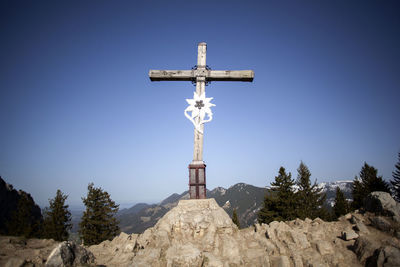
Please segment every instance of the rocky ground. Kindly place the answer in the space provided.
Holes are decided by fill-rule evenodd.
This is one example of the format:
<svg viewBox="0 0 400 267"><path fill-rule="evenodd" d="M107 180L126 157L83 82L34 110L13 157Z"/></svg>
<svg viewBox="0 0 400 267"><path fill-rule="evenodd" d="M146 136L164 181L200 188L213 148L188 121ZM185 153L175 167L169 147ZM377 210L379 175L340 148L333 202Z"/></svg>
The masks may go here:
<svg viewBox="0 0 400 267"><path fill-rule="evenodd" d="M387 193L376 192L370 195L363 213L357 212L344 216L335 222L325 222L319 219L311 220L295 220L287 222L274 222L255 226L240 230L232 222L229 216L213 199L197 200L183 200L158 221L156 225L139 235L122 233L113 240L85 248L69 242L57 243L51 240L23 240L7 237L0 238L0 265L5 266L41 266L45 264L49 266L85 265L102 266L284 266L400 266L400 230L399 225L400 206Z"/></svg>
<svg viewBox="0 0 400 267"><path fill-rule="evenodd" d="M60 243L53 240L39 239L26 239L18 237L0 236L0 266L5 266L9 267L18 266L43 266L53 249Z"/></svg>

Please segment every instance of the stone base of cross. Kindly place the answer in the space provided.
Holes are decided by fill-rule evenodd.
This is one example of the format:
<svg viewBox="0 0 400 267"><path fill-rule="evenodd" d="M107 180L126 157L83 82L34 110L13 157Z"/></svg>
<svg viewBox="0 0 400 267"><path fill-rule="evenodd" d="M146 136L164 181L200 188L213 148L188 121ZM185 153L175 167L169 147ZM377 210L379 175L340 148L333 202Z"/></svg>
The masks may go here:
<svg viewBox="0 0 400 267"><path fill-rule="evenodd" d="M187 99L189 106L184 112L185 116L194 124L194 151L193 160L189 165L189 193L191 199L202 199L206 198L206 166L203 160L203 149L204 123L211 121L212 117L211 107L216 105L209 103L213 98L206 98L205 93L205 85L212 81L241 81L252 82L254 77L254 71L250 70L235 71L227 70L211 70L206 64L206 54L207 44L203 42L198 44L198 52L197 65L191 70L149 70L149 76L151 81L190 81L196 84L196 90L192 99Z"/></svg>

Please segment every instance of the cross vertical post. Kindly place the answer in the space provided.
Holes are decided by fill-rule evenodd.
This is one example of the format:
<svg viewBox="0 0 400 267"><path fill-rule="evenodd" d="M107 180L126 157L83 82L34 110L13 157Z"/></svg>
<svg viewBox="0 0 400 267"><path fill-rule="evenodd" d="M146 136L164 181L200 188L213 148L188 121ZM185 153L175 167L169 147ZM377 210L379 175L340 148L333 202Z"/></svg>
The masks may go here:
<svg viewBox="0 0 400 267"><path fill-rule="evenodd" d="M188 165L189 171L189 194L191 199L202 199L206 198L206 179L205 175L206 171L206 166L203 160L204 124L200 123L202 118L199 116L195 118L196 122L200 127L201 132L195 128L194 131L194 150L193 161ZM207 47L206 43L203 42L198 44L198 54L196 70L198 74L196 77L196 94L200 96L205 93L206 73L206 53Z"/></svg>
<svg viewBox="0 0 400 267"><path fill-rule="evenodd" d="M215 105L210 103L212 98L205 98L205 89L206 83L213 81L237 81L252 82L254 77L254 71L250 70L230 71L232 70L212 70L206 66L206 57L207 45L204 41L198 44L198 50L197 65L191 70L149 70L149 76L151 81L191 81L196 84L196 88L193 99L186 99L190 106L185 111L185 116L195 125L194 134L194 146L193 159L189 166L189 193L191 199L201 199L206 198L206 166L203 160L203 149L204 123L212 120L212 113L210 108ZM191 111L191 115L187 114ZM208 119L204 118L208 115Z"/></svg>
<svg viewBox="0 0 400 267"><path fill-rule="evenodd" d="M193 164L200 164L204 163L203 160L203 148L204 124L200 124L201 133L195 127L194 132L194 149ZM206 43L202 42L203 43L199 43L198 47L197 70L200 74L206 71L206 53L207 47ZM202 95L205 91L205 85L206 79L205 75L203 76L196 76L196 91L197 95ZM201 119L199 115L196 119L199 124Z"/></svg>

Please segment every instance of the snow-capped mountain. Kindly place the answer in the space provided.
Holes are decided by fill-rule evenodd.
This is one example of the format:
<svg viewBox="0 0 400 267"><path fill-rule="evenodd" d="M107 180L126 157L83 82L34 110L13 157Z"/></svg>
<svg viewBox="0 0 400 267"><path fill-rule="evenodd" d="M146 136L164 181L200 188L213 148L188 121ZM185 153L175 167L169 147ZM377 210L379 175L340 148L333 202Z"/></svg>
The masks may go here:
<svg viewBox="0 0 400 267"><path fill-rule="evenodd" d="M333 207L336 194L336 188L339 187L342 192L347 200L350 201L352 200L352 187L353 181L349 180L344 180L340 181L328 182L323 182L318 184L318 187L324 189L322 190L326 195L327 199L326 200L327 204Z"/></svg>

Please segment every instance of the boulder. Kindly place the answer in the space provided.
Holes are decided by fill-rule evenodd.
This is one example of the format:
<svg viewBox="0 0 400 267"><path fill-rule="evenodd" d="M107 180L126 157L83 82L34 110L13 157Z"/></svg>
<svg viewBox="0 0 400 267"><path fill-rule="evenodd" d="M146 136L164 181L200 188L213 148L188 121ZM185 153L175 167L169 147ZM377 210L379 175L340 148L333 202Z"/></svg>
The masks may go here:
<svg viewBox="0 0 400 267"><path fill-rule="evenodd" d="M365 224L360 221L357 221L355 227L355 229L361 233L363 233L368 234L369 232L368 228L365 225Z"/></svg>
<svg viewBox="0 0 400 267"><path fill-rule="evenodd" d="M376 259L376 262L372 262L377 265L375 266L382 267L396 267L400 266L400 249L392 246L385 246L375 251L374 255L374 259Z"/></svg>
<svg viewBox="0 0 400 267"><path fill-rule="evenodd" d="M80 266L86 264L94 263L94 257L92 253L81 246L77 245L73 242L65 241L61 243L52 251L47 260L45 266L52 267L76 266Z"/></svg>
<svg viewBox="0 0 400 267"><path fill-rule="evenodd" d="M111 242L107 240L97 245L90 246L88 249L96 256L96 261L101 263L107 266L122 266L126 263L127 266L133 259L135 255L134 251L138 249L137 234L128 234L121 232L119 236L115 237Z"/></svg>
<svg viewBox="0 0 400 267"><path fill-rule="evenodd" d="M46 260L52 251L59 243L51 239L28 239L21 237L0 236L0 266L43 266Z"/></svg>
<svg viewBox="0 0 400 267"><path fill-rule="evenodd" d="M393 230L391 223L385 218L380 216L376 216L371 218L370 219L372 226L373 226L378 229L382 231L389 232Z"/></svg>
<svg viewBox="0 0 400 267"><path fill-rule="evenodd" d="M365 210L368 211L372 212L376 214L387 216L392 216L395 221L400 222L400 203L396 202L391 196L389 193L377 191L378 192L373 192L368 195L365 201L364 206Z"/></svg>
<svg viewBox="0 0 400 267"><path fill-rule="evenodd" d="M343 240L349 241L350 240L356 239L360 236L353 230L351 229L347 229L344 231L342 231L342 236Z"/></svg>

